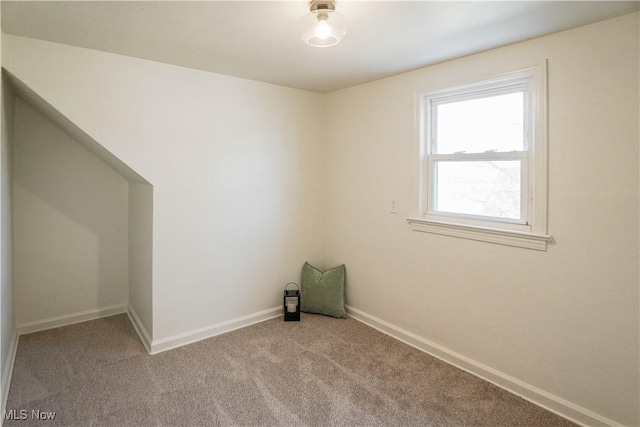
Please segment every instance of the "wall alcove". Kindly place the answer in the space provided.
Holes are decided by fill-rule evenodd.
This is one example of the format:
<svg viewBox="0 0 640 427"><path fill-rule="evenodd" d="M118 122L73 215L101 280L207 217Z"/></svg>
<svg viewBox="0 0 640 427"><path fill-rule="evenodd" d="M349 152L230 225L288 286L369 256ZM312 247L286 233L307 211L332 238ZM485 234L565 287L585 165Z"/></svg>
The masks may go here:
<svg viewBox="0 0 640 427"><path fill-rule="evenodd" d="M12 178L14 308L18 333L25 333L119 313L128 313L148 351L153 334L152 288L153 185L72 122L21 81L5 71L4 76L11 86L13 113L11 138Z"/></svg>

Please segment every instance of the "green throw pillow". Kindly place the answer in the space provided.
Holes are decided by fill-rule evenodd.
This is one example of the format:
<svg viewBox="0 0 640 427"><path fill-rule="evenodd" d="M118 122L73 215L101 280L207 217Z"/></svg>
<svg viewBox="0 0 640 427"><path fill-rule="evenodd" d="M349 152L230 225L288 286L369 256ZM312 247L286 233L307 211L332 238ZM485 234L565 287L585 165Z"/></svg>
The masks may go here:
<svg viewBox="0 0 640 427"><path fill-rule="evenodd" d="M315 268L308 263L305 263L302 269L301 280L301 312L321 314L338 318L346 318L345 303L345 291L344 291L346 271L346 267L342 265L323 272Z"/></svg>

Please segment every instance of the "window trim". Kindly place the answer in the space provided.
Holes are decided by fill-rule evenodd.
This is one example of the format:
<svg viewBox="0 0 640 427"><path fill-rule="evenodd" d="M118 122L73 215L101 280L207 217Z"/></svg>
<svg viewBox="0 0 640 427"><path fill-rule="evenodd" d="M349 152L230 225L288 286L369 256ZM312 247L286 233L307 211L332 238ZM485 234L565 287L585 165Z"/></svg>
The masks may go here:
<svg viewBox="0 0 640 427"><path fill-rule="evenodd" d="M544 59L531 64L473 80L431 90L417 92L417 120L419 151L419 180L418 216L406 219L413 230L545 251L548 243L553 242L553 238L547 234L547 142L547 61ZM509 87L525 89L525 96L529 97L531 102L525 103L525 108L530 105L531 122L525 140L525 151L512 152L515 158L523 152L529 159L521 163L527 180L521 184L527 186L528 198L521 206L526 207L526 225L521 222L501 218L497 221L472 215L428 212L429 193L434 187L427 182L431 170L427 156L428 150L427 144L431 144L431 135L427 135L425 116L432 114L429 100L447 96L447 100L454 99L459 94L461 100L484 96L497 91L502 93ZM471 159L482 155L477 153L458 157ZM437 154L432 156L448 156Z"/></svg>

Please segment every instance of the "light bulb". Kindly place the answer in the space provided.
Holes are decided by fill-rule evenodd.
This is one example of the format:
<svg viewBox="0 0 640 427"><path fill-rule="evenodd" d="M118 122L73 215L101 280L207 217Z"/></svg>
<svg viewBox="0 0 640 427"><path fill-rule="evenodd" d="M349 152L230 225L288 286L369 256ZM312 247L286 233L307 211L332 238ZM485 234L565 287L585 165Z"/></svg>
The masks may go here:
<svg viewBox="0 0 640 427"><path fill-rule="evenodd" d="M315 29L315 36L322 40L326 40L331 34L331 29L326 20L319 20L318 24Z"/></svg>

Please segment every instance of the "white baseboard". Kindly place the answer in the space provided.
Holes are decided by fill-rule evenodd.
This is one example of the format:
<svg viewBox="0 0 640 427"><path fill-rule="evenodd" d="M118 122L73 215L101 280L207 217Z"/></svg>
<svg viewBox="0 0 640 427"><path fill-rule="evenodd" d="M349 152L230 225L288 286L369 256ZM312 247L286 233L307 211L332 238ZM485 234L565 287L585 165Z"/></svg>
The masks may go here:
<svg viewBox="0 0 640 427"><path fill-rule="evenodd" d="M109 307L91 310L60 316L38 321L21 324L17 328L18 335L22 335L69 325L82 322L125 313L127 312L127 305L118 305Z"/></svg>
<svg viewBox="0 0 640 427"><path fill-rule="evenodd" d="M151 354L151 344L152 340L151 336L135 311L130 305L127 312L129 318L141 341L147 352Z"/></svg>
<svg viewBox="0 0 640 427"><path fill-rule="evenodd" d="M10 387L17 351L19 338L17 331L14 331L10 344L7 360L2 368L2 377L1 388L2 392L0 397L1 401L0 413L3 414L5 413ZM4 417L1 418L0 426L4 420Z"/></svg>
<svg viewBox="0 0 640 427"><path fill-rule="evenodd" d="M182 346L241 328L277 317L282 315L282 307L278 306L273 308L254 313L191 331L161 339L152 341L150 354L155 354Z"/></svg>
<svg viewBox="0 0 640 427"><path fill-rule="evenodd" d="M350 306L346 306L347 312L349 316L396 339L414 347L463 370L494 384L533 403L572 421L585 426L601 425L610 426L617 426L621 424L603 416L499 371L405 330Z"/></svg>

